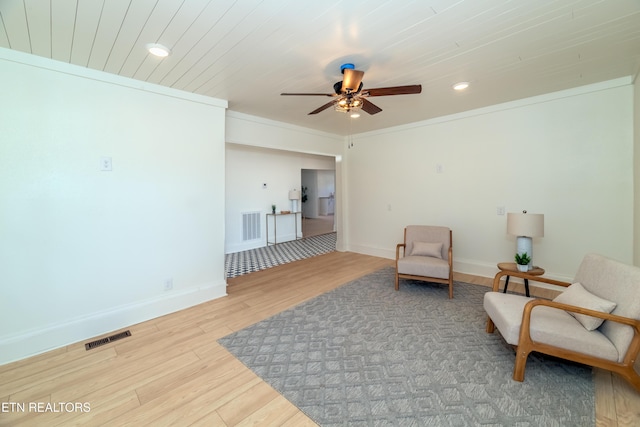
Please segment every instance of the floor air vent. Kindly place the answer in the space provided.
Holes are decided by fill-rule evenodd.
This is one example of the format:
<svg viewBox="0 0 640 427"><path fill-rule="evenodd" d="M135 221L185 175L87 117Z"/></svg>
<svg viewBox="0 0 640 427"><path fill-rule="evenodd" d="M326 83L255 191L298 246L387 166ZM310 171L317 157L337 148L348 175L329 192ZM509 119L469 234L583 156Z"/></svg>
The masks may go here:
<svg viewBox="0 0 640 427"><path fill-rule="evenodd" d="M131 332L129 330L104 338L90 342L85 344L85 349L88 350L95 348L120 339L131 336Z"/></svg>

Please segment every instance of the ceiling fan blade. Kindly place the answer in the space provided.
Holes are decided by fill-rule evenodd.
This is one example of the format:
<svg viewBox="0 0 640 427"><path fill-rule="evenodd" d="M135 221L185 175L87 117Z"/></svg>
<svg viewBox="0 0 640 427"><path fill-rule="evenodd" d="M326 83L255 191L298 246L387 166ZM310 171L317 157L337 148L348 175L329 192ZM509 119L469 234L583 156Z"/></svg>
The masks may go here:
<svg viewBox="0 0 640 427"><path fill-rule="evenodd" d="M334 94L318 93L281 93L281 96L326 96L331 97L335 96Z"/></svg>
<svg viewBox="0 0 640 427"><path fill-rule="evenodd" d="M361 109L371 115L376 114L382 111L382 109L377 106L369 101L365 98L361 98L362 104L362 105Z"/></svg>
<svg viewBox="0 0 640 427"><path fill-rule="evenodd" d="M333 105L334 105L335 101L332 101L328 103L323 105L315 110L311 111L313 112L308 113L308 115L313 115L323 111L329 108Z"/></svg>
<svg viewBox="0 0 640 427"><path fill-rule="evenodd" d="M394 95L415 94L420 94L422 89L421 85L408 85L406 86L400 86L383 88L365 89L361 92L365 96L386 96Z"/></svg>
<svg viewBox="0 0 640 427"><path fill-rule="evenodd" d="M344 76L342 86L342 93L357 92L361 83L364 73L363 71L352 69L343 69Z"/></svg>

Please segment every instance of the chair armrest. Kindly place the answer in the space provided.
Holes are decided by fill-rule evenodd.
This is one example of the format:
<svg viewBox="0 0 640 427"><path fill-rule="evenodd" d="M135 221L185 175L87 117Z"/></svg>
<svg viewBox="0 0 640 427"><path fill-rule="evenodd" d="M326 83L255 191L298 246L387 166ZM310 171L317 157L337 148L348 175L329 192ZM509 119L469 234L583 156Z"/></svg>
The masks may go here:
<svg viewBox="0 0 640 427"><path fill-rule="evenodd" d="M400 255L400 249L402 246L403 250L403 257L404 255L404 251L406 247L406 244L404 243L398 243L396 247L396 261L400 258L399 253Z"/></svg>
<svg viewBox="0 0 640 427"><path fill-rule="evenodd" d="M526 315L529 319L532 311L535 306L541 305L572 312L609 320L631 326L640 333L640 320L589 309L562 303L541 299L537 299L527 303L524 308L523 313L523 322Z"/></svg>
<svg viewBox="0 0 640 427"><path fill-rule="evenodd" d="M640 351L640 320L592 310L542 299L537 299L529 302L524 306L521 326L518 339L516 360L513 377L516 381L523 381L526 360L530 352L535 351L570 360L615 372L632 383L635 389L640 390L640 377L634 368L637 356ZM561 346L539 342L534 342L531 337L531 316L533 309L539 306L544 306L592 316L630 326L633 331L633 335L624 355L619 355L618 360L611 360L577 350L566 349Z"/></svg>
<svg viewBox="0 0 640 427"><path fill-rule="evenodd" d="M604 319L630 326L634 329L634 340L638 346L640 331L640 320L602 312L575 306L542 299L536 299L527 303L524 307L519 339L519 343L532 341L530 334L531 315L534 308L538 306L546 306ZM629 350L633 351L637 351L630 346Z"/></svg>
<svg viewBox="0 0 640 427"><path fill-rule="evenodd" d="M517 277L519 278L528 279L529 282L538 282L550 284L558 286L567 287L571 285L571 283L548 278L541 276L532 276L525 272L500 270L494 278L492 290L496 292L499 291L500 285L500 279L505 276Z"/></svg>

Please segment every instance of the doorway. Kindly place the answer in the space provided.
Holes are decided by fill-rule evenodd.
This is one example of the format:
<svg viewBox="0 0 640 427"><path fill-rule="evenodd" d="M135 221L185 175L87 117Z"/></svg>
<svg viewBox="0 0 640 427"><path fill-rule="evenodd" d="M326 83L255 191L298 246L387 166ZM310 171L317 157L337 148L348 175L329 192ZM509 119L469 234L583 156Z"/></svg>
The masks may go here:
<svg viewBox="0 0 640 427"><path fill-rule="evenodd" d="M330 233L335 231L335 170L301 169L301 188L303 189L302 200L302 231L303 237L307 237Z"/></svg>

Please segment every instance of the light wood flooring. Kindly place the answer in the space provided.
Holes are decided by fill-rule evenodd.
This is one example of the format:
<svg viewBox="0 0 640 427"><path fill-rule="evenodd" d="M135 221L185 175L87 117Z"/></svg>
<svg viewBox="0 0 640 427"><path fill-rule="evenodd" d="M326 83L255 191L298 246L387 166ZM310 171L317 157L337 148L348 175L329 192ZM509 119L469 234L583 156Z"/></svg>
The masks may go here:
<svg viewBox="0 0 640 427"><path fill-rule="evenodd" d="M330 233L334 231L334 215L329 215L327 216L319 216L316 218L302 218L302 232L304 237L309 237L324 234Z"/></svg>
<svg viewBox="0 0 640 427"><path fill-rule="evenodd" d="M88 351L79 343L0 367L0 426L54 426L58 425L107 426L175 425L184 426L308 426L316 425L295 407L232 356L216 342L218 338L243 328L366 274L393 264L391 260L351 253L335 252L229 279L228 296L175 313L130 327L133 336ZM623 426L640 425L640 395L622 381L606 372L597 371L596 376L596 417L598 426ZM52 403L51 409L61 409L59 402L88 403L90 411L46 413L29 412L28 402ZM490 279L458 274L454 279L485 286L492 284ZM13 406L16 402L25 404L25 413Z"/></svg>

